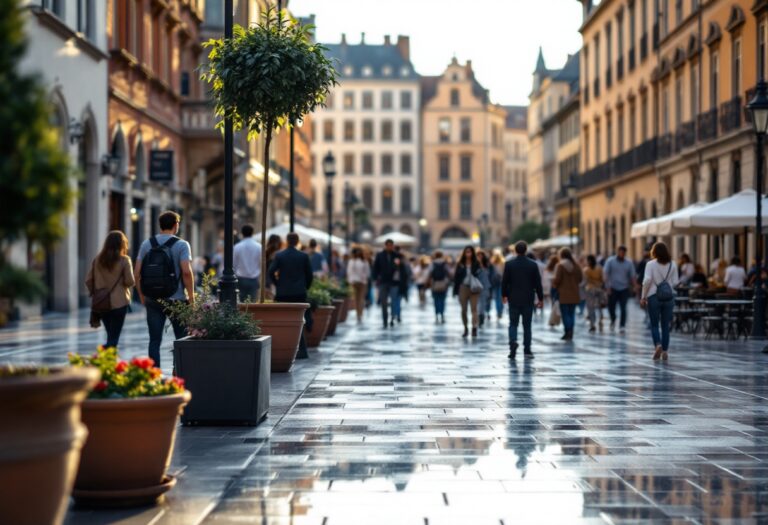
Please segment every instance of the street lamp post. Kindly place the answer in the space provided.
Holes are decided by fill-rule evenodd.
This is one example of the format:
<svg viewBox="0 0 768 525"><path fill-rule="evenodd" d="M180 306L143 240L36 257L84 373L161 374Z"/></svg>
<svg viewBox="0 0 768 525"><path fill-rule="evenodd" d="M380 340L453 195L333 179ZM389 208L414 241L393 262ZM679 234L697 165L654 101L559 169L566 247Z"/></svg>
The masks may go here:
<svg viewBox="0 0 768 525"><path fill-rule="evenodd" d="M765 324L765 292L763 288L762 277L762 218L764 146L764 138L768 128L768 84L761 78L757 84L755 96L749 103L747 107L750 112L754 131L757 139L756 162L756 212L755 245L756 276L755 280L753 324L751 338L756 339L766 339Z"/></svg>
<svg viewBox="0 0 768 525"><path fill-rule="evenodd" d="M505 204L505 224L507 232L507 244L509 244L513 241L512 236L512 215L513 205L511 201L507 201Z"/></svg>
<svg viewBox="0 0 768 525"><path fill-rule="evenodd" d="M428 220L423 217L418 222L420 230L420 240L419 240L422 252L426 252L428 248L427 238L427 234Z"/></svg>
<svg viewBox="0 0 768 525"><path fill-rule="evenodd" d="M326 201L328 216L328 263L329 269L332 273L333 265L332 238L333 226L333 188L332 184L333 178L336 174L335 161L333 154L329 151L324 158L323 163L323 168L327 183L327 188Z"/></svg>
<svg viewBox="0 0 768 525"><path fill-rule="evenodd" d="M574 248L574 238L573 234L574 228L574 204L577 187L576 186L575 178L572 174L566 188L569 201L569 239L570 249L573 254Z"/></svg>
<svg viewBox="0 0 768 525"><path fill-rule="evenodd" d="M353 207L356 203L356 199L348 181L344 183L344 204L346 217L345 238L345 242L348 248L350 247L352 237L351 218Z"/></svg>

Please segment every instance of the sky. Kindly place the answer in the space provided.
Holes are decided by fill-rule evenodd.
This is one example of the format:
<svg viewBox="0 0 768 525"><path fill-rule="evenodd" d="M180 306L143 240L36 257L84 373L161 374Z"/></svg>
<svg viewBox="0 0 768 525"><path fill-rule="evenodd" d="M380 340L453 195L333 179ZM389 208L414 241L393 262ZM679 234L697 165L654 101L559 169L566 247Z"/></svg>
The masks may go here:
<svg viewBox="0 0 768 525"><path fill-rule="evenodd" d="M410 35L412 62L421 75L437 75L442 73L454 54L461 63L471 59L478 80L491 92L491 101L506 105L527 105L539 45L543 48L547 68L561 69L569 54L577 53L582 43L578 30L581 20L581 4L576 0L290 0L290 9L295 16L316 15L317 37L322 43L339 43L344 32L350 44L359 43L362 31L366 33L366 43L382 43L385 34L390 34L394 42L397 34Z"/></svg>

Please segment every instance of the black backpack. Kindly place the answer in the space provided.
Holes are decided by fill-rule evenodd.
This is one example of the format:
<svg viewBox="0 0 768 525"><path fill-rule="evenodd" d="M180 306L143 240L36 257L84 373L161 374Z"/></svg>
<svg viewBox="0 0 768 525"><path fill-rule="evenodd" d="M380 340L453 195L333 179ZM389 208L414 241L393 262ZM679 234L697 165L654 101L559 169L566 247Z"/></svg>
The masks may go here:
<svg viewBox="0 0 768 525"><path fill-rule="evenodd" d="M433 281L441 281L447 278L447 273L445 263L436 263L433 267L431 277Z"/></svg>
<svg viewBox="0 0 768 525"><path fill-rule="evenodd" d="M161 246L155 237L150 237L151 248L142 260L141 277L141 291L147 297L154 299L167 299L177 292L180 278L176 272L176 267L171 250L172 246L180 239L172 237Z"/></svg>

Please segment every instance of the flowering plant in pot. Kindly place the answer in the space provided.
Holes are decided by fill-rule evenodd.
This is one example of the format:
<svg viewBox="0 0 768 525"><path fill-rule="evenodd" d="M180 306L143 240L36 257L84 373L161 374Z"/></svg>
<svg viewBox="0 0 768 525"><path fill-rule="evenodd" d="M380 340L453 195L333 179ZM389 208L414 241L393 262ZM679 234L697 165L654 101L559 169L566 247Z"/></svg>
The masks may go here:
<svg viewBox="0 0 768 525"><path fill-rule="evenodd" d="M102 506L121 506L140 505L155 501L175 485L175 478L166 474L170 462L179 415L191 397L181 378L164 376L151 358L145 357L125 361L120 359L116 348L101 347L91 356L69 354L69 362L75 369L92 367L101 371L101 379L93 388L83 406L82 416L89 433L81 458L73 495L79 504Z"/></svg>
<svg viewBox="0 0 768 525"><path fill-rule="evenodd" d="M312 285L316 285L326 291L330 295L334 311L331 316L328 328L326 332L326 336L332 336L335 334L337 325L341 322L342 315L345 307L346 301L349 291L335 279L327 278L314 280Z"/></svg>
<svg viewBox="0 0 768 525"><path fill-rule="evenodd" d="M313 313L314 320L312 330L307 330L306 337L307 346L313 348L319 346L326 335L334 310L330 293L322 285L319 280L315 280L310 288L308 292L308 300Z"/></svg>

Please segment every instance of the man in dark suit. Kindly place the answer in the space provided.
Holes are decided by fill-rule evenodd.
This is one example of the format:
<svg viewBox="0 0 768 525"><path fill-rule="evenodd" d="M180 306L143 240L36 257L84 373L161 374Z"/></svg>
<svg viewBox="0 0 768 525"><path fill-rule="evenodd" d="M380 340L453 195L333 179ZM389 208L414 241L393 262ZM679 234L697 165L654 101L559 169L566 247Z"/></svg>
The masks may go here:
<svg viewBox="0 0 768 525"><path fill-rule="evenodd" d="M383 325L386 329L388 325L388 315L390 296L394 300L399 292L398 285L395 281L395 277L401 262L394 250L394 242L388 238L385 242L384 250L378 253L375 258L372 270L372 278L378 288L379 294L379 300L382 310ZM390 326L394 326L395 320L395 313L394 310Z"/></svg>
<svg viewBox="0 0 768 525"><path fill-rule="evenodd" d="M288 247L276 254L268 270L268 274L276 286L275 302L298 302L302 303L307 301L307 292L313 281L313 274L310 259L308 255L297 249L299 242L299 236L295 233L288 233L287 238ZM302 333L297 358L309 358L303 330ZM311 312L308 308L305 312L305 329L311 329L312 323Z"/></svg>
<svg viewBox="0 0 768 525"><path fill-rule="evenodd" d="M528 246L524 241L520 241L514 245L516 256L505 264L501 287L502 297L504 303L509 305L510 320L509 333L510 359L515 359L518 346L517 339L517 331L520 317L522 316L524 336L523 341L525 358L532 359L531 343L532 339L531 330L531 325L534 308L534 300L538 299L536 306L541 308L543 304L543 292L538 265L533 261L526 257Z"/></svg>

